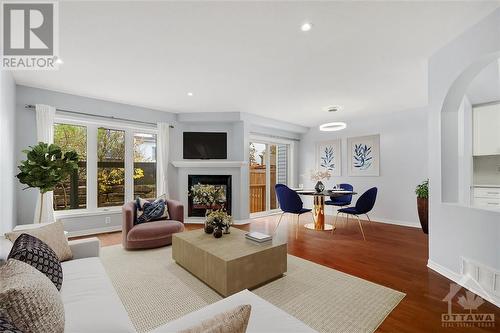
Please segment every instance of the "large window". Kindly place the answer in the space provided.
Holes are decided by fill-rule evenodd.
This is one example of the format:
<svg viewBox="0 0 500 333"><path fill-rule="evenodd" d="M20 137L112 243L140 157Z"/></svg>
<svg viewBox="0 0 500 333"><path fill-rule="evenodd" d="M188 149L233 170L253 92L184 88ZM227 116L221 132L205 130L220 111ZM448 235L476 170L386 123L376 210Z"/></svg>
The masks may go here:
<svg viewBox="0 0 500 333"><path fill-rule="evenodd" d="M86 208L87 204L86 196L87 194L87 130L85 126L81 126L66 124L54 124L54 143L61 147L63 152L74 150L79 154L79 167L78 171L74 172L69 178L58 184L54 190L54 210L81 209Z"/></svg>
<svg viewBox="0 0 500 333"><path fill-rule="evenodd" d="M156 130L152 128L135 127L128 125L122 127L104 122L92 122L87 119L61 118L56 118L58 123L54 125L54 142L61 147L64 151L75 150L80 156L79 169L54 190L54 210L86 209L90 211L98 209L106 209L120 206L138 196L149 199L153 198L157 195L156 190Z"/></svg>
<svg viewBox="0 0 500 333"><path fill-rule="evenodd" d="M134 138L134 197L140 197L148 199L156 198L156 135L147 133L135 133Z"/></svg>
<svg viewBox="0 0 500 333"><path fill-rule="evenodd" d="M125 190L125 131L119 130L115 130L104 128L99 128L98 131L97 151L98 171L98 207L120 206L124 204Z"/></svg>

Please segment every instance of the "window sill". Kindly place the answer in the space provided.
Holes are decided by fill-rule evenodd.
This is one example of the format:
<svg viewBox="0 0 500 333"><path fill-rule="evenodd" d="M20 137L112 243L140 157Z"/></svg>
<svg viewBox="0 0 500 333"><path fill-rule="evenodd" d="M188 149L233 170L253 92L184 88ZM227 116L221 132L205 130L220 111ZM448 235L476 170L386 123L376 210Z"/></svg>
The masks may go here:
<svg viewBox="0 0 500 333"><path fill-rule="evenodd" d="M102 209L92 210L81 209L75 210L57 211L53 212L56 219L79 217L97 216L102 215L116 214L121 213L121 206L114 206L116 207L100 208Z"/></svg>

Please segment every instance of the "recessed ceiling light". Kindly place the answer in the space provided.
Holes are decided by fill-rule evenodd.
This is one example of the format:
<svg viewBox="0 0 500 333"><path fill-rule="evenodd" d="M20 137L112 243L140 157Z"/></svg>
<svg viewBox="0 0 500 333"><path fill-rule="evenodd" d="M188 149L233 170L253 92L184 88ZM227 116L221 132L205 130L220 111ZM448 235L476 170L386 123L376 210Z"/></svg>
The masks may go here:
<svg viewBox="0 0 500 333"><path fill-rule="evenodd" d="M305 24L304 22L301 26L301 30L305 32L310 31L312 28L312 24L307 22Z"/></svg>
<svg viewBox="0 0 500 333"><path fill-rule="evenodd" d="M327 123L320 125L319 129L321 130L319 131L337 131L345 129L347 126L345 122L330 122L332 123Z"/></svg>
<svg viewBox="0 0 500 333"><path fill-rule="evenodd" d="M194 95L193 92L188 92L187 95L191 97L192 96Z"/></svg>

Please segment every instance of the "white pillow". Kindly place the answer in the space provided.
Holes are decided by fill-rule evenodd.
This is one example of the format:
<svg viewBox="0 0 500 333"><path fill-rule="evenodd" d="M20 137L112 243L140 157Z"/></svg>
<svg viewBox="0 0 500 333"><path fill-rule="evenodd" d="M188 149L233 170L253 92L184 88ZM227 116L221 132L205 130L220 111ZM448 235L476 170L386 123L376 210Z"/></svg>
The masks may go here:
<svg viewBox="0 0 500 333"><path fill-rule="evenodd" d="M61 262L72 259L72 253L67 240L66 236L64 232L64 226L61 221L57 221L57 222L46 224L37 228L33 228L15 231L10 232L5 234L6 238L13 242L22 234L25 233L35 237L39 239L48 245L56 254Z"/></svg>
<svg viewBox="0 0 500 333"><path fill-rule="evenodd" d="M7 260L7 258L12 248L13 244L11 241L2 236L0 236L0 265L4 264Z"/></svg>

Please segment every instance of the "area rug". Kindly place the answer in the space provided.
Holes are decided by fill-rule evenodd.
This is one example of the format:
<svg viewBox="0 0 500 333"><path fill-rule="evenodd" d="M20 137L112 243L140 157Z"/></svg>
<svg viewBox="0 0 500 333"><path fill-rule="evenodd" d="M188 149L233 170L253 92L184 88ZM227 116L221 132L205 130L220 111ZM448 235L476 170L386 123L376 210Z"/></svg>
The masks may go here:
<svg viewBox="0 0 500 333"><path fill-rule="evenodd" d="M288 269L285 276L252 291L259 296L302 321L319 332L374 332L386 317L404 297L404 293L301 259L288 254ZM149 331L166 323L221 299L217 293L175 263L171 258L171 247L140 251L125 251L120 245L102 248L101 258L105 268L137 331L142 333Z"/></svg>

